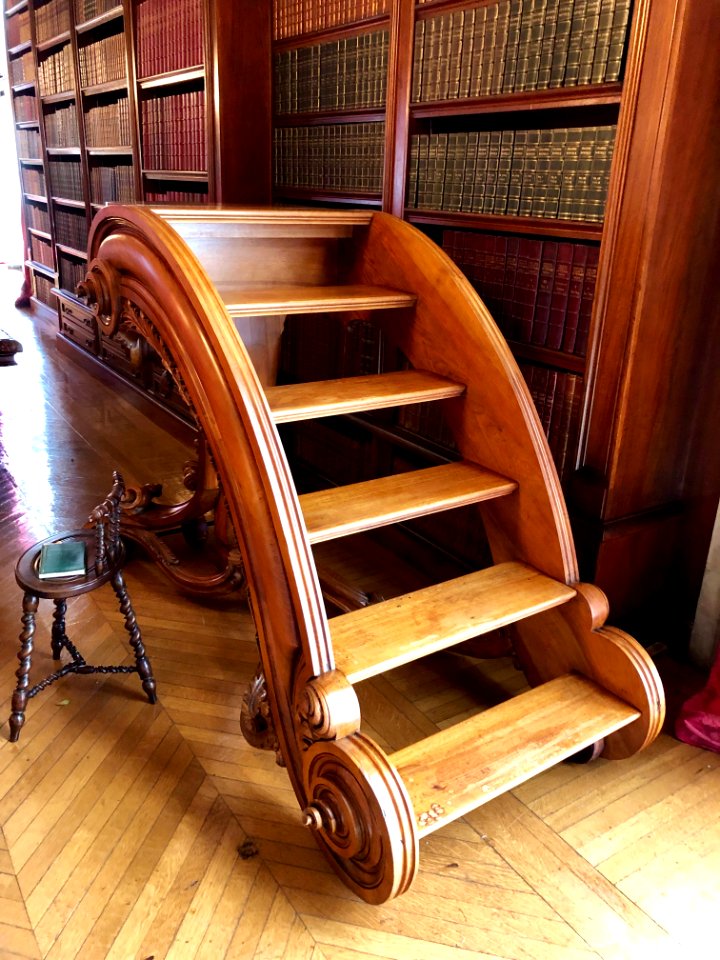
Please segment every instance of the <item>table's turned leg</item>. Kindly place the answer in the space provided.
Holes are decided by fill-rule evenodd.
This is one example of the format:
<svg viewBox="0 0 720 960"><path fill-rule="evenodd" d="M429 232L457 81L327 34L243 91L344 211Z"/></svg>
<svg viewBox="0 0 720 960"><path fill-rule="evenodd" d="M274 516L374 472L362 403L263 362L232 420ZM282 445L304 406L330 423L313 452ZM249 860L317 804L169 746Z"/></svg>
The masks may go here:
<svg viewBox="0 0 720 960"><path fill-rule="evenodd" d="M121 612L125 620L125 627L129 635L129 641L135 655L136 667L149 702L153 704L157 702L156 684L150 663L146 655L140 631L128 592L121 572L119 570L112 579L112 585L119 600Z"/></svg>
<svg viewBox="0 0 720 960"><path fill-rule="evenodd" d="M11 742L17 742L22 727L25 721L25 713L33 648L33 639L35 631L35 617L39 601L38 597L26 591L23 598L23 612L22 617L23 629L20 635L20 650L17 655L20 665L16 672L17 685L12 698L11 714L9 718L10 733L9 738Z"/></svg>
<svg viewBox="0 0 720 960"><path fill-rule="evenodd" d="M65 619L67 607L67 603L65 599L58 598L54 602L53 624L51 631L51 644L52 656L54 661L59 661L61 652L67 641Z"/></svg>

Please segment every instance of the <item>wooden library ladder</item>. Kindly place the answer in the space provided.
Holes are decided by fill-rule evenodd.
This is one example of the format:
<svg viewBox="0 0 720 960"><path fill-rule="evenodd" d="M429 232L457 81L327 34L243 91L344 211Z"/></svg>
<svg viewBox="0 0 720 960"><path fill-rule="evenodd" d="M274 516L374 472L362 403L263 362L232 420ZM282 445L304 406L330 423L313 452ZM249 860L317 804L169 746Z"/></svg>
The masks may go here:
<svg viewBox="0 0 720 960"><path fill-rule="evenodd" d="M80 290L95 310L103 337L138 330L158 352L186 398L203 433L238 542L257 628L261 673L244 726L254 743L277 748L295 789L303 820L344 882L368 902L380 903L407 890L418 869L419 839L559 761L603 740L605 758L625 758L648 745L659 732L665 711L661 682L647 653L628 635L605 625L608 604L599 589L579 582L573 540L559 483L535 409L514 360L483 303L453 263L417 229L386 214L362 211L129 207L110 205L98 213L91 230L88 275ZM517 659L532 686L529 691L389 756L363 732L354 683L510 624ZM494 565L431 587L327 619L311 545L470 503L480 504ZM461 455L459 462L298 496L275 424L383 408L421 401L441 403ZM272 370L285 314L366 310L409 361L409 370L287 386L274 386ZM260 378L250 357L267 366Z"/></svg>

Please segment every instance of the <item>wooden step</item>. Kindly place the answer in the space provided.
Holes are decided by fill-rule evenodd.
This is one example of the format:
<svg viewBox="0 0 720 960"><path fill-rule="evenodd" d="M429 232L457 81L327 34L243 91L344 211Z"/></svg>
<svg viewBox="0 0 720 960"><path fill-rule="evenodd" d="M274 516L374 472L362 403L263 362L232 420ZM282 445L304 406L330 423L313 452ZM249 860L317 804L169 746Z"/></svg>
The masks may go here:
<svg viewBox="0 0 720 960"><path fill-rule="evenodd" d="M413 518L510 494L517 488L517 483L495 474L469 462L462 461L301 495L300 501L311 543L316 543Z"/></svg>
<svg viewBox="0 0 720 960"><path fill-rule="evenodd" d="M324 417L461 396L465 390L465 386L431 373L417 370L406 370L397 372L271 387L267 389L266 396L276 423L291 422L319 417Z"/></svg>
<svg viewBox="0 0 720 960"><path fill-rule="evenodd" d="M351 310L370 310L395 309L414 306L416 299L414 295L388 288L363 285L314 286L293 284L259 285L216 282L215 285L230 315L234 317L249 316L264 316L321 312L341 312Z"/></svg>
<svg viewBox="0 0 720 960"><path fill-rule="evenodd" d="M273 208L244 208L219 205L214 207L182 206L173 207L151 206L153 212L170 223L179 234L187 240L196 240L204 238L240 238L244 237L265 238L338 238L349 237L357 227L367 227L372 220L372 212L356 210Z"/></svg>
<svg viewBox="0 0 720 960"><path fill-rule="evenodd" d="M330 629L337 669L343 672L351 684L564 603L576 595L573 588L549 578L522 564L511 562L500 564L330 619Z"/></svg>
<svg viewBox="0 0 720 960"><path fill-rule="evenodd" d="M389 758L402 777L411 799L420 836L426 835L637 719L640 712L585 678L566 674L395 753Z"/></svg>

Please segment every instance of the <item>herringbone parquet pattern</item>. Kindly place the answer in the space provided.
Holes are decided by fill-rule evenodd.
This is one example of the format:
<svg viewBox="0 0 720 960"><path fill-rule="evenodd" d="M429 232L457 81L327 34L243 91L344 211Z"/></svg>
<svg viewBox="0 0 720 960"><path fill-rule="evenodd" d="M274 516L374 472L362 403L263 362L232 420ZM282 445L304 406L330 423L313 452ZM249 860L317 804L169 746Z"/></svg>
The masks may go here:
<svg viewBox="0 0 720 960"><path fill-rule="evenodd" d="M247 746L237 723L243 691L256 666L254 627L241 597L211 603L180 596L148 561L138 558L127 567L128 584L158 683L160 703L150 707L135 676L68 677L33 699L18 745L6 742L7 724L0 727L0 958L29 958L261 960L480 960L577 960L714 955L708 941L720 905L720 759L662 736L646 753L626 763L556 768L423 841L420 876L408 895L379 908L360 903L336 878L303 826L285 773L269 754ZM178 474L183 449L129 403L55 353L50 329L16 314L12 326L25 349L16 367L0 370L3 451L0 514L0 718L8 716L21 607L12 567L22 547L54 530L72 528L104 492L113 465L137 482ZM407 667L363 686L365 731L393 750L517 688L523 681L507 660L494 661L484 681L472 662L441 654L425 665ZM129 650L110 589L68 603L69 635L97 662L129 662ZM41 604L34 665L38 673L49 668L49 604ZM14 290L4 277L4 303L11 303Z"/></svg>

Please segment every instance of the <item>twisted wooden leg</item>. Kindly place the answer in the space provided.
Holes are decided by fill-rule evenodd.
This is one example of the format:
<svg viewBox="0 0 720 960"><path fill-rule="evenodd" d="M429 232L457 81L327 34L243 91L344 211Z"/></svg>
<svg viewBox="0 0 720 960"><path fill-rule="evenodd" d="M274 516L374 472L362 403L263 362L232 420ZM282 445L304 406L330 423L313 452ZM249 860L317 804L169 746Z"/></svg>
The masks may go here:
<svg viewBox="0 0 720 960"><path fill-rule="evenodd" d="M11 742L17 742L22 727L25 721L25 711L33 647L33 638L35 631L35 616L38 606L38 597L26 591L23 598L23 613L22 617L23 629L20 636L21 648L17 655L20 665L16 673L18 683L12 698L12 710L9 720L10 734L9 738Z"/></svg>
<svg viewBox="0 0 720 960"><path fill-rule="evenodd" d="M66 644L67 640L65 624L65 618L67 607L66 599L57 598L54 602L55 607L53 615L53 623L51 631L51 644L52 656L54 661L59 661L62 648Z"/></svg>
<svg viewBox="0 0 720 960"><path fill-rule="evenodd" d="M140 631L122 574L119 570L113 578L111 582L120 603L120 608L125 620L125 625L135 657L137 671L141 679L143 688L151 703L157 703L156 684L150 663L146 655Z"/></svg>

